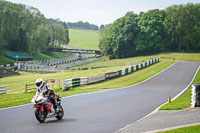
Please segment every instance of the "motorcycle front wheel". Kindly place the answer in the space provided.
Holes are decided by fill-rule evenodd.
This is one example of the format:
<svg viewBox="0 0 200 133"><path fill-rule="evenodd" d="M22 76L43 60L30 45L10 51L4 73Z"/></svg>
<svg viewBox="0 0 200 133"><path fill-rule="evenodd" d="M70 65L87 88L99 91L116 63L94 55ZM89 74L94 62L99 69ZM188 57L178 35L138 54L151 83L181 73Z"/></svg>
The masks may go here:
<svg viewBox="0 0 200 133"><path fill-rule="evenodd" d="M36 108L35 113L36 119L41 123L43 123L46 119L47 115L45 110L44 109L43 114L40 109L41 108Z"/></svg>
<svg viewBox="0 0 200 133"><path fill-rule="evenodd" d="M58 120L62 119L64 115L64 111L61 105L57 105L59 106L57 107L59 111L58 112L56 116L56 117Z"/></svg>

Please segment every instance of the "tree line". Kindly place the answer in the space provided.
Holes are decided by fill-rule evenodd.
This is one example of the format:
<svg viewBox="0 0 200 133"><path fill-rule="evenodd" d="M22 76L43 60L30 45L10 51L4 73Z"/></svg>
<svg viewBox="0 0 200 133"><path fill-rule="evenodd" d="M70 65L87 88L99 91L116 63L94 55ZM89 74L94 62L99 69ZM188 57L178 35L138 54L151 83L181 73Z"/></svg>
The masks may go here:
<svg viewBox="0 0 200 133"><path fill-rule="evenodd" d="M83 29L94 30L98 30L99 29L97 25L91 24L87 22L86 22L79 21L74 23L68 22L67 25L70 29L71 28Z"/></svg>
<svg viewBox="0 0 200 133"><path fill-rule="evenodd" d="M4 49L14 51L28 52L32 54L39 52L45 51L46 48L51 47L56 47L64 43L64 44L68 44L69 40L68 33L68 28L66 23L62 23L62 24L57 20L50 19L46 19L42 13L36 8L28 6L21 4L17 4L9 2L2 0L0 0L0 46L1 52L3 48Z"/></svg>
<svg viewBox="0 0 200 133"><path fill-rule="evenodd" d="M200 52L200 4L195 4L189 3L185 5L174 5L169 7L164 10L154 9L155 10L150 10L146 12L141 12L140 14L136 14L132 12L127 12L125 16L120 18L115 21L110 25L101 29L100 32L100 40L99 47L103 53L111 58L120 58L131 57L140 55L157 53L162 52Z"/></svg>

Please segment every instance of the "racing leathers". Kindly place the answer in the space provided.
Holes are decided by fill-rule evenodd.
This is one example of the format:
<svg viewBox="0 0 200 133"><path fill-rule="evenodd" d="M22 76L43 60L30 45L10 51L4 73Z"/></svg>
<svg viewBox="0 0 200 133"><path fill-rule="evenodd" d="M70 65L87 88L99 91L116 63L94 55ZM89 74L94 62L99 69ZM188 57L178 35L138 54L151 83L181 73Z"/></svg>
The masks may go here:
<svg viewBox="0 0 200 133"><path fill-rule="evenodd" d="M52 102L53 104L54 109L55 111L57 107L55 99L55 95L53 91L48 84L49 83L42 83L44 84L40 87L37 87L37 90L36 95L39 96L42 92L44 96L49 98Z"/></svg>

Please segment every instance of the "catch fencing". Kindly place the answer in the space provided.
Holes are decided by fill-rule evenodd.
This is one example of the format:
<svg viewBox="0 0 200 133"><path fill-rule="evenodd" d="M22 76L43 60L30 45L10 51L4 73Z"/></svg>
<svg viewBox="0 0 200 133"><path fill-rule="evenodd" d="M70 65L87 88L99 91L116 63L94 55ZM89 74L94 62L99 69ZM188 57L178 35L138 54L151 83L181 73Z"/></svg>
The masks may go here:
<svg viewBox="0 0 200 133"><path fill-rule="evenodd" d="M67 79L63 81L63 90L69 90L70 87L77 87L82 85L86 85L99 82L106 80L112 79L118 77L126 75L130 73L134 72L143 68L145 68L160 61L160 58L156 58L145 62L143 62L140 64L134 65L124 69L118 71L106 73L88 77L84 77L73 79Z"/></svg>

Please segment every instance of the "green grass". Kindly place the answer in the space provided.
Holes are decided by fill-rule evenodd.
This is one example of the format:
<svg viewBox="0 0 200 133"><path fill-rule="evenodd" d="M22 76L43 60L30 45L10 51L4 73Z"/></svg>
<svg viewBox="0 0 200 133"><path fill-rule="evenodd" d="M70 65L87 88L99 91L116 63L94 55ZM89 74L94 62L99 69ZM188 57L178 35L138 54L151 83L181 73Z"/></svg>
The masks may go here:
<svg viewBox="0 0 200 133"><path fill-rule="evenodd" d="M163 53L156 55L160 57L161 57L162 60L172 60L172 58L175 58L175 61L180 61L184 62L185 61L200 62L200 53Z"/></svg>
<svg viewBox="0 0 200 133"><path fill-rule="evenodd" d="M50 59L59 58L66 56L69 56L69 53L54 52L50 52L52 53L49 53L49 55L42 53L38 53L34 55L33 56L33 60L46 60ZM0 65L11 64L15 63L16 61L3 56L0 56Z"/></svg>
<svg viewBox="0 0 200 133"><path fill-rule="evenodd" d="M98 62L90 63L83 66L84 67L89 66L97 68L97 69L78 71L74 71L70 70L64 71L61 73L47 74L25 73L22 72L21 75L12 76L0 78L0 86L6 85L8 94L6 95L0 95L0 103L1 107L0 108L29 103L34 93L30 93L26 94L24 92L26 83L34 83L37 78L41 78L45 79L50 78L57 78L61 80L61 86L63 80L66 79L82 77L86 77L113 71L120 70L128 66L140 63L144 60L148 60L152 57L156 57L161 56L161 62L157 64L151 66L128 75L114 79L86 86L71 88L70 91L65 92L59 91L58 92L62 96L66 96L92 92L96 91L100 89L105 89L118 88L131 85L142 81L149 77L150 77L172 64L173 64L172 58L176 57L176 61L200 61L200 54L196 54L190 53L186 54L178 53L164 53L162 54L136 57L124 59L116 60L110 60L106 59L106 61L102 60ZM13 99L18 101L16 103L12 103ZM5 99L6 96L9 99ZM178 101L184 101L183 99ZM188 94L190 95L190 91ZM199 80L196 81L199 82ZM26 99L23 98L26 97ZM189 97L191 96L186 96Z"/></svg>
<svg viewBox="0 0 200 133"><path fill-rule="evenodd" d="M86 64L82 66L83 68L94 67L99 68L108 67L123 66L127 66L139 63L143 60L148 60L152 58L159 57L160 57L161 60L164 60L173 61L173 58L175 58L175 62L178 61L185 61L200 62L200 53L163 53L159 54L144 56L140 56L132 58L118 59L108 60L110 59L106 58L105 61L103 61L91 63Z"/></svg>
<svg viewBox="0 0 200 133"><path fill-rule="evenodd" d="M70 45L75 47L79 49L84 49L95 50L99 50L98 44L99 46L99 33L96 31L87 30L73 29L69 29L69 33L70 43L69 43Z"/></svg>
<svg viewBox="0 0 200 133"><path fill-rule="evenodd" d="M84 76L89 76L116 70L122 69L122 67L115 67L113 68L103 68L96 70L77 71L73 72L68 72L52 74L40 74L24 73L23 72L21 76L14 76L2 78L0 80L0 86L4 85L2 83L8 87L7 92L9 93L6 95L1 95L0 98L0 108L2 108L23 104L30 103L31 98L33 97L34 93L27 93L29 94L24 93L25 85L26 82L30 83L34 83L35 79L40 77L44 79L51 78L57 78L61 79L61 81L64 79L74 78ZM172 64L174 62L170 61L164 61L157 64L151 66L142 70L138 71L123 77L108 81L97 84L87 86L83 87L71 88L70 91L65 92L59 91L57 92L62 96L67 96L98 91L95 89L99 88L103 89L114 88L120 86L126 86L135 83L139 82L151 76ZM118 85L114 86L111 84L121 81L121 84L116 84ZM145 73L149 73L149 74L145 76L141 76L145 74ZM17 82L12 82L16 80L17 78ZM134 79L135 80L130 80L130 78ZM151 71L150 73L148 72ZM107 87L104 86L106 85ZM12 102L15 101L17 102Z"/></svg>
<svg viewBox="0 0 200 133"><path fill-rule="evenodd" d="M69 53L55 52L51 52L47 54L42 53L38 53L33 55L33 60L46 60L50 59L59 58L67 56L69 56Z"/></svg>
<svg viewBox="0 0 200 133"><path fill-rule="evenodd" d="M126 75L121 77L110 80L95 84L89 85L83 87L79 87L77 88L81 88L90 89L88 88L95 89L107 89L118 88L127 86L135 84L140 82L152 76L166 68L174 63L173 61L160 61L162 62L153 65L144 69L137 71L131 74Z"/></svg>
<svg viewBox="0 0 200 133"><path fill-rule="evenodd" d="M0 65L11 64L15 62L16 62L16 61L8 58L0 55Z"/></svg>
<svg viewBox="0 0 200 133"><path fill-rule="evenodd" d="M54 58L52 57L42 53L37 53L33 55L33 60L46 60Z"/></svg>
<svg viewBox="0 0 200 133"><path fill-rule="evenodd" d="M122 69L124 67L114 67L112 68L105 68L89 70L79 71L64 71L61 73L43 74L33 73L29 73L21 72L20 71L21 75L12 76L1 78L0 79L0 86L2 86L6 85L7 87L7 93L10 94L15 94L24 92L25 88L25 84L27 83L31 84L36 82L34 81L38 78L42 78L45 80L49 78L57 78L61 80L61 86L64 79L76 78L81 77L85 77L103 73L110 72Z"/></svg>
<svg viewBox="0 0 200 133"><path fill-rule="evenodd" d="M57 52L53 52L49 53L49 57L50 56L54 58L62 58L63 57L71 55L69 54L71 53L67 53Z"/></svg>
<svg viewBox="0 0 200 133"><path fill-rule="evenodd" d="M10 107L24 104L32 102L31 101L31 100L35 94L36 93L20 93L18 94L14 94L0 95L0 100L1 98L2 102L0 102L0 108Z"/></svg>
<svg viewBox="0 0 200 133"><path fill-rule="evenodd" d="M193 126L181 128L168 131L160 132L157 133L200 133L200 125L196 125L198 126Z"/></svg>
<svg viewBox="0 0 200 133"><path fill-rule="evenodd" d="M191 90L192 86L190 86L184 94L170 103L168 103L161 107L160 110L176 110L188 108L190 105L191 107ZM198 72L192 84L192 85L200 82L200 71L198 71Z"/></svg>
<svg viewBox="0 0 200 133"><path fill-rule="evenodd" d="M160 56L152 55L150 56L140 56L132 58L118 59L109 60L108 58L101 59L101 60L96 62L88 63L84 65L83 64L81 68L90 68L88 67L97 68L113 67L126 66L127 66L127 67L132 65L141 63L142 61L146 61L151 59L153 57L155 58Z"/></svg>

